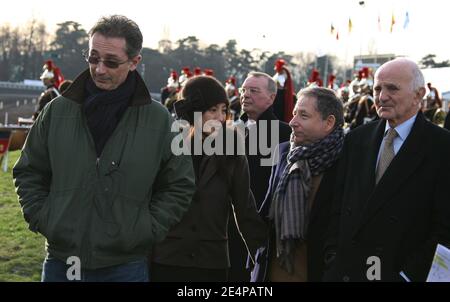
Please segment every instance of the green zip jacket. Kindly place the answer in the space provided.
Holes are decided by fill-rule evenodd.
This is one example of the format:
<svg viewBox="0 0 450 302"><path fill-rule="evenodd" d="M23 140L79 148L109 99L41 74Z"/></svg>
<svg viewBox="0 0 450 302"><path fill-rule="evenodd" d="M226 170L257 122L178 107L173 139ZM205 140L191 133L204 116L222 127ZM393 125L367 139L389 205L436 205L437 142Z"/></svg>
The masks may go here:
<svg viewBox="0 0 450 302"><path fill-rule="evenodd" d="M160 104L151 100L150 94L141 78L137 75L137 86L130 105L103 149L101 156L97 158L94 144L81 106L84 100L84 86L89 74L88 70L80 75L65 93L48 104L41 113L31 129L19 159L13 170L14 181L24 217L32 231L39 232L47 238L46 248L48 252L63 261L72 256L80 257L82 269L94 269L121 264L146 257L154 244L164 239L169 229L180 220L188 208L195 189L195 177L190 156L175 156L171 151L172 138L178 133L171 133L172 118L166 109Z"/></svg>

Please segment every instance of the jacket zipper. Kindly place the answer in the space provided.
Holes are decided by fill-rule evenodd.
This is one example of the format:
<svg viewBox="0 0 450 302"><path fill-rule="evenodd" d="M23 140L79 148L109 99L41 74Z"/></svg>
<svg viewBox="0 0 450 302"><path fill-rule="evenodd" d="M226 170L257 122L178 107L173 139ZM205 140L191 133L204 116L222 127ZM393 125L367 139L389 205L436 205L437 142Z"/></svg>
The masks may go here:
<svg viewBox="0 0 450 302"><path fill-rule="evenodd" d="M80 249L80 256L82 257L81 262L83 268L83 264L88 267L90 267L91 257L92 250L91 249L90 238L89 240L91 224L92 216L92 210L90 210L87 219L87 224L83 236L81 240ZM95 144L89 129L87 125L87 122L84 115L82 114L83 121L83 125L89 140L95 151ZM100 172L99 167L100 157L96 157L96 163L95 161L96 171L96 179L98 180L100 177ZM92 206L92 202L90 205ZM95 193L94 196L95 199ZM96 201L91 201L94 202Z"/></svg>
<svg viewBox="0 0 450 302"><path fill-rule="evenodd" d="M80 255L86 260L81 262L87 264L85 265L89 267L91 260L91 253L95 252L91 248L90 239L89 239L91 224L91 216L93 215L93 211L89 211L89 216L87 222L87 224L80 248ZM91 143L95 151L95 143L93 139L89 129L87 125L87 122L83 114L83 124L86 132ZM103 150L100 156L96 157L96 164L95 162L96 170L96 180L99 181L100 179L100 159L103 153ZM111 136L109 140L117 133L117 127ZM123 149L122 149L120 157L122 157L123 153ZM104 149L107 145L106 143ZM95 200L92 201L95 203ZM84 254L83 252L84 249Z"/></svg>

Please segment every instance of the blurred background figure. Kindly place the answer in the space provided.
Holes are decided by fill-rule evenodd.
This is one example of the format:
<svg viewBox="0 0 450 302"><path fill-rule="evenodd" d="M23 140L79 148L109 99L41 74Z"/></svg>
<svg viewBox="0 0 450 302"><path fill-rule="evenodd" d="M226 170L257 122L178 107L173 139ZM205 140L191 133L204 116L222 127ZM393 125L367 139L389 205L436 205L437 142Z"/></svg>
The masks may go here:
<svg viewBox="0 0 450 302"><path fill-rule="evenodd" d="M231 76L226 80L225 85L226 83L225 88L230 104L230 110L231 118L234 122L238 120L241 113L241 106L240 102L238 89L236 83L236 78L233 76Z"/></svg>
<svg viewBox="0 0 450 302"><path fill-rule="evenodd" d="M202 71L200 67L195 67L194 70L194 76L197 76L202 75Z"/></svg>
<svg viewBox="0 0 450 302"><path fill-rule="evenodd" d="M286 62L282 59L278 59L275 63L274 70L275 70L275 74L273 78L277 85L277 92L275 100L273 104L274 113L278 118L280 120L288 123L292 118L292 111L293 111L296 99L295 97L293 85L290 73L286 66Z"/></svg>
<svg viewBox="0 0 450 302"><path fill-rule="evenodd" d="M348 80L347 82L342 84L340 88L339 88L337 92L339 97L343 103L344 104L348 102L349 98L349 91L350 93L349 87L350 81Z"/></svg>
<svg viewBox="0 0 450 302"><path fill-rule="evenodd" d="M38 116L47 103L61 94L59 90L60 84L64 81L64 77L61 72L59 68L55 66L52 60L47 60L43 66L43 72L40 78L45 86L46 86L46 90L41 94L38 100L38 107L37 111L33 115L34 121Z"/></svg>
<svg viewBox="0 0 450 302"><path fill-rule="evenodd" d="M348 88L349 97L348 101L344 101L344 109L345 129L348 131L356 128L377 118L376 112L373 99L373 76L371 71L368 67L364 67L359 70L352 82L349 83Z"/></svg>
<svg viewBox="0 0 450 302"><path fill-rule="evenodd" d="M443 126L446 114L442 107L442 101L439 92L436 88L432 86L432 83L428 82L427 85L429 92L426 96L423 111L425 118L431 122L437 125Z"/></svg>
<svg viewBox="0 0 450 302"><path fill-rule="evenodd" d="M192 72L191 72L189 67L183 67L179 78L179 83L181 88L183 87L187 80L193 76Z"/></svg>
<svg viewBox="0 0 450 302"><path fill-rule="evenodd" d="M334 74L330 74L328 78L327 88L334 90L332 91L337 91L339 88L339 86L335 83L336 77Z"/></svg>
<svg viewBox="0 0 450 302"><path fill-rule="evenodd" d="M361 73L362 77L360 81L359 80L358 91L359 98L355 104L354 110L354 115L351 121L349 126L350 130L354 129L373 120L377 118L375 106L373 98L373 81L371 72L368 67L361 68Z"/></svg>
<svg viewBox="0 0 450 302"><path fill-rule="evenodd" d="M307 86L310 87L322 87L323 85L323 81L320 76L320 72L316 69L314 68L311 72L310 79L309 77Z"/></svg>
<svg viewBox="0 0 450 302"><path fill-rule="evenodd" d="M167 81L167 85L161 90L161 103L167 107L170 112L173 112L173 103L176 101L178 92L179 92L180 86L179 82L178 81L178 75L176 71L172 70L169 77Z"/></svg>
<svg viewBox="0 0 450 302"><path fill-rule="evenodd" d="M208 76L209 76L213 77L214 75L214 71L211 69L204 69L203 74L203 75Z"/></svg>

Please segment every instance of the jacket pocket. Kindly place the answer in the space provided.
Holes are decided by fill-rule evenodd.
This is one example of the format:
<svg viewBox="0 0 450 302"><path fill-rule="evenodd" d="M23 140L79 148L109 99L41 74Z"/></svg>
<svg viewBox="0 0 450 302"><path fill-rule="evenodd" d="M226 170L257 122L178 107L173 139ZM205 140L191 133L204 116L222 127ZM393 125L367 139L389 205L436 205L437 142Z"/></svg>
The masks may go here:
<svg viewBox="0 0 450 302"><path fill-rule="evenodd" d="M102 213L97 213L99 218L94 220L94 224L92 238L92 244L101 252L109 254L127 254L141 252L150 250L153 241L152 228L152 221L147 200L138 200L118 194L109 208L103 208Z"/></svg>
<svg viewBox="0 0 450 302"><path fill-rule="evenodd" d="M144 201L140 207L139 213L133 231L134 234L136 234L134 243L132 244L132 248L137 250L141 250L150 251L152 245L154 240L152 224L152 218L150 212L149 206L147 201Z"/></svg>
<svg viewBox="0 0 450 302"><path fill-rule="evenodd" d="M50 213L51 206L50 208L50 200L51 196L49 195L45 200L42 207L39 211L38 214L37 231L45 237L47 237L47 233L46 230Z"/></svg>
<svg viewBox="0 0 450 302"><path fill-rule="evenodd" d="M39 225L44 233L43 235L47 238L48 244L54 249L64 251L73 249L76 244L74 237L75 229L83 215L80 208L79 195L79 189L71 189L71 190L56 192L48 197L47 204L48 208L47 215L47 219L39 223Z"/></svg>

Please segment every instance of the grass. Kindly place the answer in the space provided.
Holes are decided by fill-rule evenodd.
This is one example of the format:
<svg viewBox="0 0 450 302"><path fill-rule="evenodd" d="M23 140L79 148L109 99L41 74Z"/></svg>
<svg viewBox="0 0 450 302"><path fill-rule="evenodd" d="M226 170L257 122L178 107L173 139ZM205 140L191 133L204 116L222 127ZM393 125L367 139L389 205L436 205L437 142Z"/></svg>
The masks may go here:
<svg viewBox="0 0 450 302"><path fill-rule="evenodd" d="M9 153L8 168L7 172L0 171L0 281L40 281L40 277L42 268L42 262L45 256L44 239L41 235L31 232L23 218L14 187L12 177L12 167L16 161L20 154L20 150Z"/></svg>

